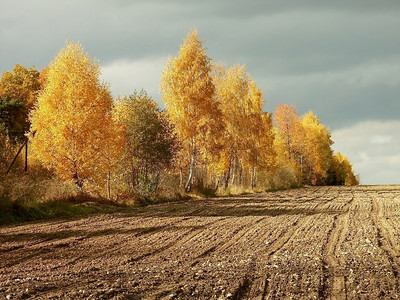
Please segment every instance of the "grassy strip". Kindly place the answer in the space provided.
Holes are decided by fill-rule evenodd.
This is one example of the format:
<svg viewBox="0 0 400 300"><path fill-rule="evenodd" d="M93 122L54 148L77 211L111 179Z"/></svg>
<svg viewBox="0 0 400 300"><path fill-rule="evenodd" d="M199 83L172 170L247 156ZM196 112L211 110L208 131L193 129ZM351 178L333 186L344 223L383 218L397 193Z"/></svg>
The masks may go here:
<svg viewBox="0 0 400 300"><path fill-rule="evenodd" d="M109 204L106 204L100 199L91 198L87 196L80 196L70 197L66 199L61 199L51 200L44 202L39 201L26 197L21 197L13 201L5 195L0 198L0 225L16 223L39 220L45 220L63 217L70 217L86 215L98 212L108 212L115 211L116 207Z"/></svg>

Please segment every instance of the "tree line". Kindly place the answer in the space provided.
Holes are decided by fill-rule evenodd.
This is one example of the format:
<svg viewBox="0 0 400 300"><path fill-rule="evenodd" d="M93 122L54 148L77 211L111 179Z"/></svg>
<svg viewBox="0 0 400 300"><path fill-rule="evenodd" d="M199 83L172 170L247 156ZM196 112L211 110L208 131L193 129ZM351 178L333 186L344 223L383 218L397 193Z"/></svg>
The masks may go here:
<svg viewBox="0 0 400 300"><path fill-rule="evenodd" d="M298 115L294 105L278 105L273 115L263 111L263 94L244 66L238 64L231 67L216 63L208 56L196 30L191 30L184 40L176 57L169 58L162 74L160 88L166 110L161 110L156 102L143 90L113 100L107 84L100 81L101 66L87 54L79 43L67 43L50 65L39 72L33 67L28 69L17 64L12 72L3 72L0 84L0 165L3 171L7 169L19 146L28 137L31 156L37 166L46 168L63 180L73 182L80 191L95 187L101 190L110 198L114 195L139 192L148 196L159 188L161 182L189 192L194 188L225 189L232 186L248 188L284 188L304 185L357 185L358 181L346 156L333 152L330 132L311 111L302 116Z"/></svg>

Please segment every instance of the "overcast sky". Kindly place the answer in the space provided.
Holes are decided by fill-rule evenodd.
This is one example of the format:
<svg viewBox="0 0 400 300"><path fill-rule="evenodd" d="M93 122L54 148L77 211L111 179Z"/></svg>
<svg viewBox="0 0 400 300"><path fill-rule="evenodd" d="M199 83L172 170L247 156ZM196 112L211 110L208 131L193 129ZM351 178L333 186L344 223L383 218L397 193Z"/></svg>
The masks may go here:
<svg viewBox="0 0 400 300"><path fill-rule="evenodd" d="M237 63L244 64L266 96L264 110L273 112L278 103L296 104L300 115L312 109L326 126L331 128L335 150L347 154L363 184L400 184L400 0L355 0L315 1L221 0L182 1L76 0L61 1L53 0L0 0L0 71L11 71L16 63L29 67L34 65L39 70L49 64L67 41L80 42L88 53L99 60L103 68L102 78L110 83L113 95L129 94L135 89L143 88L159 102L159 82L166 58L176 56L183 39L191 28L197 28L209 56L216 61L231 65Z"/></svg>

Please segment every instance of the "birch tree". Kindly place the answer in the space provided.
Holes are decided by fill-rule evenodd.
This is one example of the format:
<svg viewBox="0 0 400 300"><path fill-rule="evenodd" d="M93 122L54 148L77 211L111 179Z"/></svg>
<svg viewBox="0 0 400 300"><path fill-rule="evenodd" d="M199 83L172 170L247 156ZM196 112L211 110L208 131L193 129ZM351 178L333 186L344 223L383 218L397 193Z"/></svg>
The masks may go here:
<svg viewBox="0 0 400 300"><path fill-rule="evenodd" d="M32 149L44 166L54 171L61 179L73 181L81 192L86 181L105 179L114 165L114 160L117 159L124 143L123 129L115 125L111 116L112 98L107 85L99 81L100 67L97 61L93 60L84 51L80 44L68 43L59 53L49 67L45 87L38 99L30 116L32 143Z"/></svg>
<svg viewBox="0 0 400 300"><path fill-rule="evenodd" d="M185 187L185 191L190 191L192 187L194 174L194 169L200 158L202 153L204 153L208 144L206 141L214 135L210 133L217 128L214 120L218 120L219 108L217 103L214 98L215 90L211 74L211 59L206 54L206 50L199 39L197 30L192 30L188 34L180 48L178 56L169 59L162 74L161 83L162 100L164 101L170 121L174 124L175 130L182 145L182 149L179 154L181 167L187 167L188 171L188 175Z"/></svg>

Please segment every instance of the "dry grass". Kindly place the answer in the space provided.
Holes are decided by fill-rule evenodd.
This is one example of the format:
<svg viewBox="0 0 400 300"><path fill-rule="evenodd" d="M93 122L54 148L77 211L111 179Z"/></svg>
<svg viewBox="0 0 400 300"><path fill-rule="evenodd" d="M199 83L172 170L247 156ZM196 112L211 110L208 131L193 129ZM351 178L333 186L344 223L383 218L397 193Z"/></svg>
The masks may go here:
<svg viewBox="0 0 400 300"><path fill-rule="evenodd" d="M57 179L42 173L33 173L28 175L22 174L0 175L0 224L47 219L58 217L67 217L92 213L99 211L110 210L112 206L109 201L102 198L91 196L87 194L80 194L73 185L64 183Z"/></svg>

